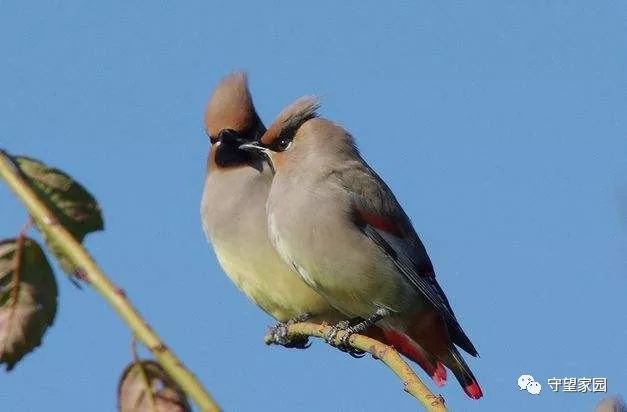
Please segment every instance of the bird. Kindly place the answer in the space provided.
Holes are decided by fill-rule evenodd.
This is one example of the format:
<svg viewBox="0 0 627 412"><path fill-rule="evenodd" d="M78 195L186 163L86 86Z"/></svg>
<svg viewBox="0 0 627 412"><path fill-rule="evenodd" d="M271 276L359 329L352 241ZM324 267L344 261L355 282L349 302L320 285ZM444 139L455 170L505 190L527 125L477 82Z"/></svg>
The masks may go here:
<svg viewBox="0 0 627 412"><path fill-rule="evenodd" d="M319 294L302 280L292 267L285 264L270 242L267 224L266 203L274 173L264 155L238 148L242 144L256 142L266 130L254 107L245 72L234 72L221 79L210 97L204 116L205 131L211 144L208 156L207 169L200 209L203 230L224 272L248 298L278 322L271 330L274 340L287 347L303 348L307 346L307 339L287 340L285 324L303 320L329 324L340 322L345 316L333 307ZM446 381L446 372L440 364L429 362L423 350L415 345L409 345L392 331L386 331L374 326L364 331L365 335L391 346L420 365L432 378L439 387Z"/></svg>
<svg viewBox="0 0 627 412"><path fill-rule="evenodd" d="M275 172L266 207L269 233L272 243L285 262L294 268L304 281L323 296L349 320L358 319L364 320L346 329L352 334L374 323L396 341L395 347L413 348L421 352L423 365L430 369L435 382L442 364L452 371L467 395L474 400L484 396L477 380L456 346L473 356L478 356L477 350L461 327L442 289L436 280L434 268L425 248L406 214L389 187L363 159L351 134L339 125L318 115L319 104L316 98L307 95L284 109L257 142L242 144L241 149L264 154Z"/></svg>
<svg viewBox="0 0 627 412"><path fill-rule="evenodd" d="M266 130L254 106L248 85L247 76L244 72L234 72L221 79L210 97L204 116L205 130L211 145L209 152L200 210L203 230L214 251L218 261L224 272L247 297L268 314L281 323L307 317L313 321L336 322L342 315L320 295L311 288L284 263L269 241L265 208L273 174L267 163L261 155L239 149L240 144L257 140Z"/></svg>

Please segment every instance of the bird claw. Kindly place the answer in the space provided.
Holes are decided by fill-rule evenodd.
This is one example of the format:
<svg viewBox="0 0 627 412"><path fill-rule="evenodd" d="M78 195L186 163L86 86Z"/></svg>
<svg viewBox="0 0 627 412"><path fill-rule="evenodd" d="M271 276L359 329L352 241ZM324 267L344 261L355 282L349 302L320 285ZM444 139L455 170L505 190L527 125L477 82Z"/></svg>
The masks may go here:
<svg viewBox="0 0 627 412"><path fill-rule="evenodd" d="M271 336L273 342L280 345L284 346L289 343L288 332L288 325L282 322L278 322L278 323L271 327L269 331L269 335Z"/></svg>
<svg viewBox="0 0 627 412"><path fill-rule="evenodd" d="M330 345L337 348L339 350L346 353L355 358L360 358L365 356L365 352L359 349L357 349L351 346L349 341L351 335L356 332L350 327L350 321L342 321L331 327L329 333L325 337L325 341ZM336 338L339 331L344 331L345 333L339 340L336 344Z"/></svg>
<svg viewBox="0 0 627 412"><path fill-rule="evenodd" d="M307 320L309 317L308 313L296 317L285 322L279 322L270 328L269 334L271 337L272 342L287 348L305 349L311 346L308 336L289 338L289 325Z"/></svg>
<svg viewBox="0 0 627 412"><path fill-rule="evenodd" d="M366 355L365 351L348 346L349 347L338 347L339 350L346 353L352 357L357 359L362 358Z"/></svg>
<svg viewBox="0 0 627 412"><path fill-rule="evenodd" d="M310 347L311 346L311 342L310 342L308 337L304 336L306 337L293 338L289 340L285 343L281 345L287 348L300 349L306 349Z"/></svg>
<svg viewBox="0 0 627 412"><path fill-rule="evenodd" d="M350 327L345 330L345 334L340 340L340 344L337 346L340 351L347 353L352 357L357 358L361 358L365 356L366 352L362 350L353 347L350 343L350 338L353 334L359 332Z"/></svg>
<svg viewBox="0 0 627 412"><path fill-rule="evenodd" d="M350 322L347 320L346 320L338 322L338 323L332 326L331 326L329 331L324 338L327 343L332 346L336 346L335 341L337 335L339 331L343 330L347 330L350 326Z"/></svg>

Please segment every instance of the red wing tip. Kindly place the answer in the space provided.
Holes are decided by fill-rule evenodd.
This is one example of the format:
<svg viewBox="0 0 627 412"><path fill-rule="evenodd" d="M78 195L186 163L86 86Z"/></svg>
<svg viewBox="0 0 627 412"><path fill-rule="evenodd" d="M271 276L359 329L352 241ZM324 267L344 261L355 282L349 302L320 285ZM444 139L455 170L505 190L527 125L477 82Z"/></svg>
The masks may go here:
<svg viewBox="0 0 627 412"><path fill-rule="evenodd" d="M465 393L471 398L476 400L477 399L481 398L483 395L482 391L477 382L474 382L470 384L465 386L464 389Z"/></svg>
<svg viewBox="0 0 627 412"><path fill-rule="evenodd" d="M437 365L436 369L433 374L432 378L435 384L440 387L444 385L446 381L447 375L446 369L443 366L440 362L437 362Z"/></svg>
<svg viewBox="0 0 627 412"><path fill-rule="evenodd" d="M435 366L425 358L425 357L418 349L418 345L405 335L393 330L384 330L383 333L387 344L395 348L400 353L417 363L431 377L435 384L439 387L443 386L446 382L447 374L446 370L440 362L436 362Z"/></svg>

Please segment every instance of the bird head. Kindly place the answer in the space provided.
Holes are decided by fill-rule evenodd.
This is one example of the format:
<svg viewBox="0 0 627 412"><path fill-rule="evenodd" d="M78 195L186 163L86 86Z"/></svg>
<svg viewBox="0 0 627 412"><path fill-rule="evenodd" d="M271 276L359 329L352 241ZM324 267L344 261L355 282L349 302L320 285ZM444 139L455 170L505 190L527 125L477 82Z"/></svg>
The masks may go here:
<svg viewBox="0 0 627 412"><path fill-rule="evenodd" d="M258 141L241 144L240 149L255 153L264 153L274 171L281 168L285 158L293 156L295 154L292 150L298 146L302 140L305 140L305 133L299 133L300 128L310 120L318 118L317 111L320 106L316 98L309 96L305 96L300 98L283 110L277 117L269 128L261 137Z"/></svg>
<svg viewBox="0 0 627 412"><path fill-rule="evenodd" d="M238 149L241 145L256 141L266 130L255 109L249 89L246 74L241 72L235 72L224 77L217 85L208 103L204 117L205 131L211 142L211 147L208 164L210 170L232 167L250 165L254 162L259 160L259 156L249 151Z"/></svg>

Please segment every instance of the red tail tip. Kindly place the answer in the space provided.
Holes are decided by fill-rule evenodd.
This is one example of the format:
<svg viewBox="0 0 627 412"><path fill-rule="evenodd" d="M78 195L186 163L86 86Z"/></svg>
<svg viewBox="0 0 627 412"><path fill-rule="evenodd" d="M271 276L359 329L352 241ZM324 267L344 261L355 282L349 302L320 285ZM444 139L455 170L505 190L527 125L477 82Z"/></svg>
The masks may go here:
<svg viewBox="0 0 627 412"><path fill-rule="evenodd" d="M483 395L482 391L477 382L476 381L472 383L465 386L464 389L465 393L471 398L476 400L477 399L481 398Z"/></svg>

